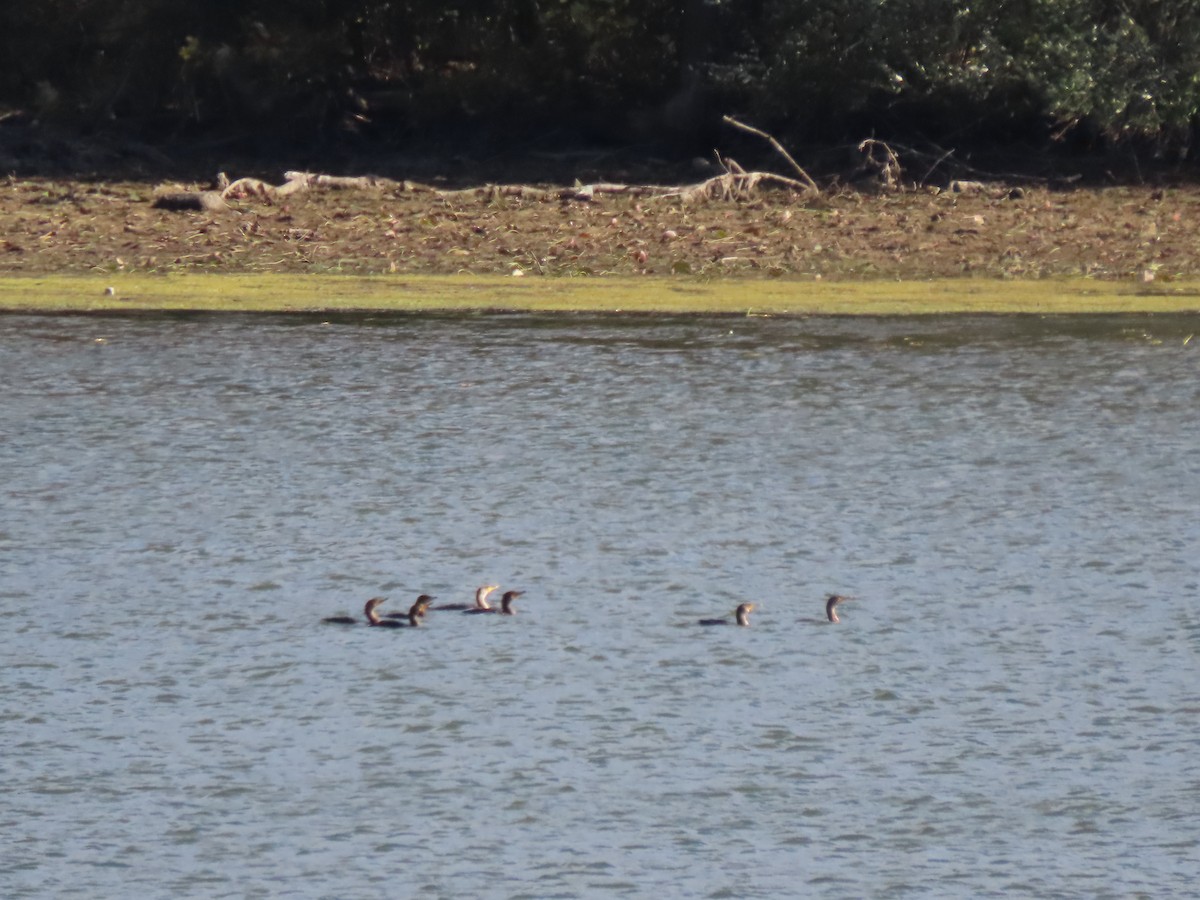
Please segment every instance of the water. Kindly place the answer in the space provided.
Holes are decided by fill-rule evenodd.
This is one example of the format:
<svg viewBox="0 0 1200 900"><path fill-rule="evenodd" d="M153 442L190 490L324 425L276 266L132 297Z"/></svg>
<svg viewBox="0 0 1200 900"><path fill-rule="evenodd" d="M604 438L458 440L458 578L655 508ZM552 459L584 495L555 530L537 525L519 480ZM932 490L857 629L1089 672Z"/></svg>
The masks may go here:
<svg viewBox="0 0 1200 900"><path fill-rule="evenodd" d="M0 319L0 471L0 667L0 893L7 897L986 897L1161 897L1190 895L1200 869L1199 472L1197 318L790 320L451 318L4 318ZM320 626L322 615L356 612L375 593L403 610L420 591L463 602L486 580L525 589L514 618L430 612L421 631ZM746 599L760 604L748 629L695 626ZM825 591L855 593L837 626L819 622Z"/></svg>

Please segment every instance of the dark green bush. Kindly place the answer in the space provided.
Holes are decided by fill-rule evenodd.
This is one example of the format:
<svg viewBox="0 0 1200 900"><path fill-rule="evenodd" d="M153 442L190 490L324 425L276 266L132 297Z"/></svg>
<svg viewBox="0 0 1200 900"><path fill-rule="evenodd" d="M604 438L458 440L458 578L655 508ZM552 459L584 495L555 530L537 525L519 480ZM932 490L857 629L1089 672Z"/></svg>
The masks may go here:
<svg viewBox="0 0 1200 900"><path fill-rule="evenodd" d="M652 137L656 126L696 135L726 112L742 114L781 134L823 141L905 132L938 140L966 132L1032 137L1077 132L1169 150L1187 150L1200 120L1200 5L1191 0L840 0L458 0L346 0L44 0L10 5L0 41L0 104L44 120L94 128L109 123L161 132L402 133L475 124L515 137L535 127Z"/></svg>

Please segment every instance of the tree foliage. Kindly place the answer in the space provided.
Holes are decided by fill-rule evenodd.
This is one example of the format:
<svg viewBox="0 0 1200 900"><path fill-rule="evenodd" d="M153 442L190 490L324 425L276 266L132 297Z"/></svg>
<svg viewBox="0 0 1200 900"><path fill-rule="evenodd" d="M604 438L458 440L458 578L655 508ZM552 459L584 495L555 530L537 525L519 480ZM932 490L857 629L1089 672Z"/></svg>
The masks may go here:
<svg viewBox="0 0 1200 900"><path fill-rule="evenodd" d="M481 129L512 136L551 126L582 133L696 136L727 112L753 116L763 127L817 141L878 134L1053 136L1071 134L1187 152L1200 124L1200 5L1192 0L737 0L208 0L41 0L9 5L0 45L0 104L45 120L92 128L114 122L160 134L258 132L293 135Z"/></svg>

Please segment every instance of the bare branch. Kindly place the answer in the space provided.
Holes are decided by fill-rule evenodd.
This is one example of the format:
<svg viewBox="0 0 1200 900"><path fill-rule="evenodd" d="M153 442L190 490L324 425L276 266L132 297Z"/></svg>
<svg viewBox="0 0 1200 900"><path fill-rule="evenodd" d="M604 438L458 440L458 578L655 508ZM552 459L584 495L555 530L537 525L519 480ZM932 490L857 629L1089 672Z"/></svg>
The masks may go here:
<svg viewBox="0 0 1200 900"><path fill-rule="evenodd" d="M815 193L819 193L819 188L815 182L774 137L758 129L743 123L727 115L722 117L724 122L736 128L764 139L789 163L799 176L805 190Z"/></svg>

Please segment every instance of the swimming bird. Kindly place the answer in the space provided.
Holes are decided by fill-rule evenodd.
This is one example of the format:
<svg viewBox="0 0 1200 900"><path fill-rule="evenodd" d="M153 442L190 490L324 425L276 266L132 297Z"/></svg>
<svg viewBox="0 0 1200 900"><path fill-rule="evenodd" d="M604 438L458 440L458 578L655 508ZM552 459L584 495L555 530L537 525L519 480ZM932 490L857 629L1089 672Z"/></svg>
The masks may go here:
<svg viewBox="0 0 1200 900"><path fill-rule="evenodd" d="M429 608L429 605L434 598L426 594L421 594L410 608L407 613L389 613L380 618L376 616L377 621L372 622L372 624L387 627L419 627L420 620ZM407 623L397 620L408 619Z"/></svg>
<svg viewBox="0 0 1200 900"><path fill-rule="evenodd" d="M396 628L405 627L404 623L391 618L384 618L378 613L377 608L387 599L380 596L369 601L364 611L367 617L369 625L375 627Z"/></svg>
<svg viewBox="0 0 1200 900"><path fill-rule="evenodd" d="M333 616L324 618L323 617L322 622L328 624L357 624L359 620L353 617L347 616ZM383 602L384 598L372 598L366 602L364 609L364 613L369 625L374 614L374 610L379 604Z"/></svg>
<svg viewBox="0 0 1200 900"><path fill-rule="evenodd" d="M839 603L849 601L855 599L854 597L834 594L827 595L825 610L827 618L830 623L839 623L840 621L836 611L836 607Z"/></svg>
<svg viewBox="0 0 1200 900"><path fill-rule="evenodd" d="M522 596L524 592L515 590L505 591L502 597L501 606L499 610L489 606L465 610L463 614L473 614L496 613L507 615L515 615L516 611L513 607L513 600L517 597Z"/></svg>
<svg viewBox="0 0 1200 900"><path fill-rule="evenodd" d="M450 610L469 611L473 610L490 611L491 609L487 601L488 596L500 586L493 584L480 586L475 593L475 601L474 605L460 603L456 604L441 604L429 607L432 610Z"/></svg>
<svg viewBox="0 0 1200 900"><path fill-rule="evenodd" d="M736 608L735 613L735 618L737 626L749 626L749 613L755 609L755 604L751 603L743 603ZM718 619L703 619L699 620L699 624L705 626L721 626L730 624L728 620L724 618Z"/></svg>

